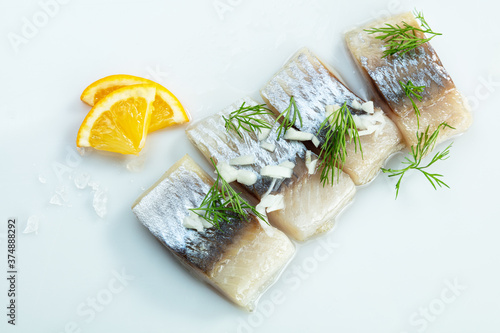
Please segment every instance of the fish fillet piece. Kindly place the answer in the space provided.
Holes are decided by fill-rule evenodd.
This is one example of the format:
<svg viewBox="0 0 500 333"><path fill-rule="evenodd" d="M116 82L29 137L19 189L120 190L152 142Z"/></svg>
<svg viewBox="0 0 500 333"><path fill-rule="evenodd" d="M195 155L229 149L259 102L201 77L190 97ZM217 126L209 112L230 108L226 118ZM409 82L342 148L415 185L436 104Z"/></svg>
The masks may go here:
<svg viewBox="0 0 500 333"><path fill-rule="evenodd" d="M354 101L361 104L366 103L348 89L334 69L324 63L305 47L296 53L271 79L261 90L261 96L277 115L288 107L292 95L294 98L303 120L302 127L298 121L295 125L299 130L310 133L317 134L321 124L326 119L326 105L333 105L341 106L346 103L352 114L367 115L365 111L353 109L352 105ZM347 153L346 162L343 167L343 171L350 175L356 185L366 184L375 177L389 156L403 148L402 137L398 129L387 116L383 115L385 121L375 133L359 137L363 153L355 152L353 142L347 145ZM320 148L310 147L316 154L320 153ZM320 144L324 144L324 138L319 134ZM375 108L375 112L381 112L380 108Z"/></svg>
<svg viewBox="0 0 500 333"><path fill-rule="evenodd" d="M256 184L244 187L260 200L269 190L272 195L282 194L284 198L285 208L268 214L270 223L283 231L289 236L297 240L303 241L317 234L329 230L335 222L335 218L352 199L355 193L355 188L354 184L348 175L340 171L339 181L334 185L323 186L320 181L320 171L309 174L304 158L307 150L303 143L297 141L277 140L276 124L266 141L276 146L275 152L271 152L262 148L256 134L241 130L242 138L236 132L226 130L222 116L228 117L229 113L240 108L243 102L247 105L258 105L253 99L245 98L228 107L221 112L190 125L186 130L187 135L190 140L202 153L208 159L213 158L216 163L225 162L240 156L251 155L255 157L255 164L246 166L240 166L239 169L254 171L258 175ZM289 161L295 164L291 178L274 181L270 178L261 176L259 171L264 167L270 165L277 165ZM273 125L275 118L270 115L261 117Z"/></svg>
<svg viewBox="0 0 500 333"><path fill-rule="evenodd" d="M418 128L416 115L410 100L405 94L399 82L400 81L406 84L410 79L415 86L425 86L422 102L414 98L421 114L419 118L421 133L429 126L431 132L435 130L440 123L446 122L456 129L442 129L437 142L441 142L466 130L472 124L472 117L466 100L457 89L450 76L443 66L438 56L429 42L403 55L390 56L383 58L385 47L385 42L375 38L378 34L369 34L363 29L379 28L386 24L401 25L403 21L415 27L420 27L412 13L406 13L389 18L373 22L363 27L355 29L349 32L345 36L348 48L363 73L372 84L382 99L386 101L390 108L389 115L401 131L408 147L417 143L416 135Z"/></svg>
<svg viewBox="0 0 500 333"><path fill-rule="evenodd" d="M134 203L132 209L141 223L193 273L214 287L237 305L251 310L259 297L276 278L295 253L294 246L285 234L273 227L269 227L264 230L255 216L250 214L250 220L233 219L231 224L223 223L220 229L213 227L200 232L183 227L183 219L190 214L188 209L198 207L214 182L187 154L169 169L161 178ZM246 199L253 204L255 199L247 194Z"/></svg>

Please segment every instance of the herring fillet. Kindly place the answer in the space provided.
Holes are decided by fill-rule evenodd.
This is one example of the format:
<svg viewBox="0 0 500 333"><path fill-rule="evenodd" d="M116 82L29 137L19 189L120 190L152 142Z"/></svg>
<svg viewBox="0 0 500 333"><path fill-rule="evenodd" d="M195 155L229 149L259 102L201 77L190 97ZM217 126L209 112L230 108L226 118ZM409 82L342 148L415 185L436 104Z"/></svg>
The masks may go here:
<svg viewBox="0 0 500 333"><path fill-rule="evenodd" d="M220 230L216 228L210 228L200 232L185 228L182 224L183 220L189 213L188 209L198 207L214 181L187 154L169 169L158 182L137 199L132 208L139 221L193 273L214 287L236 304L249 310L253 309L256 300L274 280L294 254L295 249L288 237L280 231L271 227L271 233L264 230L255 216L250 215L250 220L233 219L231 224L223 223Z"/></svg>
<svg viewBox="0 0 500 333"><path fill-rule="evenodd" d="M244 101L249 106L257 105L256 101L246 98L235 103L219 113L196 122L188 126L186 133L190 141L200 150L207 160L214 159L216 163L225 162L239 156L251 155L255 157L256 164L244 166L238 168L255 172L258 176L257 181L254 185L244 187L250 192L260 199L264 196L273 184L272 178L260 176L260 168L269 165L276 165L289 161L295 163L292 178L276 181L271 190L271 194L283 194L286 208L268 214L270 223L278 228L294 239L303 241L319 233L327 231L333 226L335 218L346 205L350 203L355 193L355 188L354 184L348 175L341 171L338 183L333 186L323 186L320 181L320 174L319 170L313 175L309 174L304 159L307 150L303 143L295 141L276 140L276 124L270 134L267 141L276 145L275 152L270 152L262 148L256 134L241 130L242 137L233 131L226 130L222 117L239 108ZM262 117L273 125L275 118L269 115Z"/></svg>
<svg viewBox="0 0 500 333"><path fill-rule="evenodd" d="M383 58L385 47L385 42L375 38L378 34L368 34L364 29L378 28L386 24L401 25L403 21L417 28L419 25L412 13L408 12L385 19L376 21L346 33L345 37L348 49L363 73L372 84L380 97L386 101L390 108L389 115L401 131L408 147L417 144L416 131L424 132L428 125L431 132L435 130L440 123L446 122L456 130L446 128L441 130L438 143L463 132L472 124L472 118L468 104L466 100L457 89L450 76L443 66L438 56L430 43L426 43L403 55L390 56ZM410 100L405 94L399 82L400 81L406 84L410 79L415 86L425 86L422 102L413 97L422 115L419 117L420 127L418 128L415 112Z"/></svg>
<svg viewBox="0 0 500 333"><path fill-rule="evenodd" d="M334 70L324 63L306 48L302 48L294 54L290 60L277 72L261 90L261 96L276 114L283 111L289 105L290 97L293 96L303 120L302 126L297 121L295 127L302 131L310 133L317 134L321 124L326 119L326 105L333 105L342 106L346 101L351 113L361 115L367 112L352 108L352 102L356 101L361 104L365 102L346 87L342 80ZM363 152L362 156L359 150L355 153L354 142L348 143L346 162L343 167L343 171L350 175L356 185L361 185L369 182L376 176L383 164L391 155L404 147L400 132L391 120L384 115L385 122L377 132L360 137L360 142ZM324 143L324 137L319 135L320 144ZM318 154L320 149L311 148ZM377 107L375 111L382 112Z"/></svg>

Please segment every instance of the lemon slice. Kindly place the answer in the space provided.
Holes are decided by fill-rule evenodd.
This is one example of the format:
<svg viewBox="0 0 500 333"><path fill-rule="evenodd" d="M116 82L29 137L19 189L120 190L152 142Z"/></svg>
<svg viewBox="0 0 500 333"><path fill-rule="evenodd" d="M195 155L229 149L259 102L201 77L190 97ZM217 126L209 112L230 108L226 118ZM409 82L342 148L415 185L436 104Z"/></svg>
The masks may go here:
<svg viewBox="0 0 500 333"><path fill-rule="evenodd" d="M92 147L96 149L103 150L125 154L138 154L144 146L147 133L151 118L156 92L156 85L152 84L139 84L125 87L115 90L99 100L86 116L78 132L77 139L77 147Z"/></svg>
<svg viewBox="0 0 500 333"><path fill-rule="evenodd" d="M123 87L140 84L148 84L156 86L156 94L154 104L154 108L148 132L152 132L159 129L188 122L190 117L179 101L169 90L159 84L147 79L130 75L111 75L94 82L85 89L81 96L81 100L91 106L112 92Z"/></svg>

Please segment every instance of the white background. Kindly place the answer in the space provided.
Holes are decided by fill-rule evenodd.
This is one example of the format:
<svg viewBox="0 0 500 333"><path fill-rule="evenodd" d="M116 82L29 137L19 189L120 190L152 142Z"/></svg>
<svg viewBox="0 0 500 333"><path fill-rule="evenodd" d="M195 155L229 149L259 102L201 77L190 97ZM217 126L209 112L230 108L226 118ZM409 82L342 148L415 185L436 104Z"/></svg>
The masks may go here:
<svg viewBox="0 0 500 333"><path fill-rule="evenodd" d="M500 76L498 30L498 7L490 1L337 1L233 0L149 1L73 0L59 6L49 18L38 1L0 1L0 220L0 332L356 332L500 332L499 156L498 151ZM89 107L78 100L85 86L104 76L119 73L150 77L174 92L196 120L213 113L245 95L258 97L258 91L294 51L305 45L337 69L356 93L368 99L360 76L346 52L342 33L358 24L393 13L414 9L422 10L433 29L444 34L432 43L459 88L472 102L475 121L469 131L455 140L449 160L439 163L434 170L443 173L451 189L434 190L418 173L406 178L398 199L394 200L394 182L381 175L370 185L359 189L355 201L338 220L337 229L322 238L331 244L327 247L317 239L300 245L296 256L280 280L262 298L256 313L250 314L234 306L186 272L137 220L129 207L136 198L187 152L208 170L208 164L189 143L182 127L149 135L143 161L94 153L79 158L75 145L76 133ZM19 236L18 326L6 325L6 220L17 216ZM92 207L92 188L78 189L73 182L86 173L108 198L106 217L100 218ZM22 234L29 218L40 221L37 232ZM98 296L107 303L93 313L88 303ZM114 276L123 270L134 279L120 284ZM38 31L23 32L26 21L39 23ZM11 42L15 35L25 39L18 46ZM216 3L226 4L225 10L216 10ZM458 284L458 290L451 290L448 284ZM135 172L126 169L135 163ZM398 156L390 162L397 166Z"/></svg>

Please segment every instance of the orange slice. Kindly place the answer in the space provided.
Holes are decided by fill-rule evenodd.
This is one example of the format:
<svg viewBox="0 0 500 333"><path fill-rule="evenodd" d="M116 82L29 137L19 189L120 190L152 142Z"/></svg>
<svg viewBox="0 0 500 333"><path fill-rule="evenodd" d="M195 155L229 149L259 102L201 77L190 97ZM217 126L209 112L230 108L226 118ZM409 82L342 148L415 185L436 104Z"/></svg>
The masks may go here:
<svg viewBox="0 0 500 333"><path fill-rule="evenodd" d="M141 84L151 84L156 86L156 94L154 104L154 108L151 119L150 126L148 131L152 132L159 129L174 125L185 123L189 121L189 116L177 98L168 90L159 84L147 79L130 75L111 75L94 82L85 89L81 96L81 100L91 106L92 106L110 93L116 90L126 86Z"/></svg>
<svg viewBox="0 0 500 333"><path fill-rule="evenodd" d="M77 147L92 147L96 149L103 150L125 154L138 154L144 146L147 133L151 118L156 92L156 85L150 84L141 84L120 88L110 93L103 98L99 100L86 116L78 132L77 139Z"/></svg>

